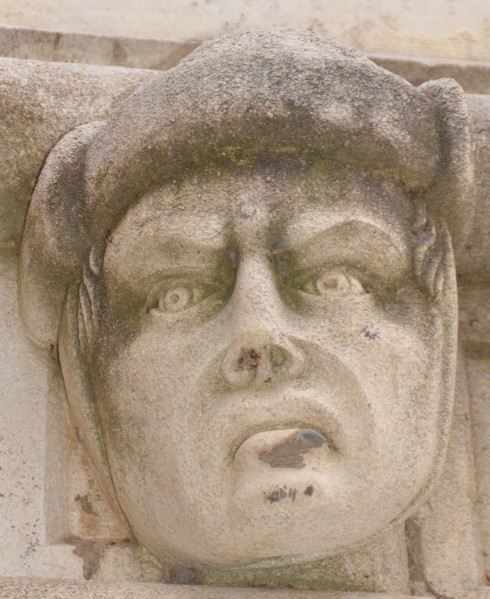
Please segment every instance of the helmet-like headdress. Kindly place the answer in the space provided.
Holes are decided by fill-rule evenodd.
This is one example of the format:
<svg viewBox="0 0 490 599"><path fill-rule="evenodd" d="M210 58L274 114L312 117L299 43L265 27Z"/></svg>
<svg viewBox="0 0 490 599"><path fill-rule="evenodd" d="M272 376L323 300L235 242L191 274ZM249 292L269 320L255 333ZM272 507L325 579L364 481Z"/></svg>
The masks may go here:
<svg viewBox="0 0 490 599"><path fill-rule="evenodd" d="M341 44L307 33L281 29L236 32L204 44L173 69L158 76L136 90L106 122L87 123L65 135L49 155L33 195L23 235L19 279L21 314L30 332L39 342L55 342L63 298L69 285L80 277L81 266L95 240L109 231L132 203L152 189L201 170L206 172L267 159L284 159L295 156L307 161L334 161L351 164L393 181L415 196L424 196L428 208L446 221L455 244L461 243L471 223L474 201L473 158L470 123L462 89L452 80L443 79L415 87Z"/></svg>

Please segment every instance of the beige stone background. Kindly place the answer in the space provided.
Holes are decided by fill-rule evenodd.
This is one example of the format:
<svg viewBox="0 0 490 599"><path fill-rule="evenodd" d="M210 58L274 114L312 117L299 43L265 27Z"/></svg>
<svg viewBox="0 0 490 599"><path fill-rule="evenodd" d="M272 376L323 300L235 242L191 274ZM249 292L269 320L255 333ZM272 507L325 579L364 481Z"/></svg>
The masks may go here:
<svg viewBox="0 0 490 599"><path fill-rule="evenodd" d="M16 293L17 250L25 203L43 159L59 135L77 123L81 112L86 120L106 116L113 100L152 74L117 70L108 85L104 72L97 67L86 67L13 61L18 58L162 69L171 67L199 41L240 27L281 25L307 29L339 39L377 58L381 64L417 83L430 77L453 76L472 94L490 94L490 0L126 0L0 0L0 58L0 77L0 137L12 151L0 155L0 177L7 194L0 193L0 531L0 576L55 576L74 579L110 579L116 571L119 579L159 580L161 574L148 557L136 555L121 544L99 559L93 559L93 548L84 541L66 544L67 537L124 539L126 531L108 515L76 440L68 431L62 391L53 357L35 348L27 338L18 317ZM472 504L479 534L477 548L488 579L490 572L490 209L479 212L474 234L459 259L461 308L460 404L472 433L465 446L468 452L459 476L443 491ZM7 140L10 91L25 86L25 97L19 109L37 127L26 128ZM475 114L479 112L479 151L490 165L490 110L474 95L470 101ZM480 205L490 206L490 174L487 170L478 173L485 189ZM462 540L457 552L464 555L468 548ZM55 114L59 125L51 127ZM445 555L439 556L444 571Z"/></svg>
<svg viewBox="0 0 490 599"><path fill-rule="evenodd" d="M307 29L336 38L361 50L371 53L413 55L421 57L484 61L490 58L490 2L485 0L192 0L1 0L0 5L0 24L70 32L143 37L186 39L207 39L223 32L244 27L278 25Z"/></svg>

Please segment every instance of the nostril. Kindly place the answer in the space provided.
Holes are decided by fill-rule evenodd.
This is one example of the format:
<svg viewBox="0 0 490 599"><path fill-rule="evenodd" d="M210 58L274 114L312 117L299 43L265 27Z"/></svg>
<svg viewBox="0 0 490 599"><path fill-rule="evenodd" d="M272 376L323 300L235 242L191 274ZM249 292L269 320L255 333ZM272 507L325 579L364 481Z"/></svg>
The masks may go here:
<svg viewBox="0 0 490 599"><path fill-rule="evenodd" d="M303 371L305 362L301 351L296 348L287 340L280 340L275 343L256 343L244 345L236 343L232 345L226 353L221 364L221 373L223 378L230 386L238 388L246 386L253 382L257 384L269 384L274 380L284 377L299 376Z"/></svg>
<svg viewBox="0 0 490 599"><path fill-rule="evenodd" d="M284 351L279 347L273 344L270 350L270 357L271 363L273 368L279 368L283 366L286 361L286 355Z"/></svg>
<svg viewBox="0 0 490 599"><path fill-rule="evenodd" d="M226 354L221 366L221 372L224 379L230 386L238 388L246 386L256 378L258 370L260 370L262 361L262 356L255 350L251 348L247 349L234 346Z"/></svg>
<svg viewBox="0 0 490 599"><path fill-rule="evenodd" d="M259 364L260 360L260 355L252 349L253 350L244 351L240 357L238 363L240 369L245 370L252 370L257 368Z"/></svg>

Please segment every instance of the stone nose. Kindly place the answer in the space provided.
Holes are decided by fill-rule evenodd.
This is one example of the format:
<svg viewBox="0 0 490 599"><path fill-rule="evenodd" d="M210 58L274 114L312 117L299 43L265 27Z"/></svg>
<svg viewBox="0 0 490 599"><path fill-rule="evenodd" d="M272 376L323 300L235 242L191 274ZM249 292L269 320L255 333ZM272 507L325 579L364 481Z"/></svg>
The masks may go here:
<svg viewBox="0 0 490 599"><path fill-rule="evenodd" d="M304 369L305 360L301 352L288 340L265 341L257 338L255 342L235 341L226 353L221 366L222 376L229 385L235 388L244 387L252 383L259 385L268 385L279 379L298 376Z"/></svg>

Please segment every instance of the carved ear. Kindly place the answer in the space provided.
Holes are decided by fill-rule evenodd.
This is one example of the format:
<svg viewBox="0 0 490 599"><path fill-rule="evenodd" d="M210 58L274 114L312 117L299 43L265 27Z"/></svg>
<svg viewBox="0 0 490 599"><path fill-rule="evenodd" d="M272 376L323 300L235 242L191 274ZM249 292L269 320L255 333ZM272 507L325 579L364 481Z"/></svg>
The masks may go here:
<svg viewBox="0 0 490 599"><path fill-rule="evenodd" d="M92 239L86 228L85 169L85 155L93 140L105 123L99 121L82 125L66 134L51 151L41 172L29 206L22 238L19 267L19 301L21 317L36 342L43 344L56 343L59 335L60 346L59 355L73 422L79 431L101 489L118 519L124 523L114 492L98 418L94 403L87 363L87 343L90 337L89 319L79 322L87 303L86 274L83 270L84 259L89 255ZM80 298L79 281L84 291Z"/></svg>
<svg viewBox="0 0 490 599"><path fill-rule="evenodd" d="M20 313L24 323L35 340L41 344L55 343L64 296L69 285L78 278L83 259L87 255L91 242L85 228L85 155L96 134L105 123L93 122L78 127L65 135L51 151L41 172L28 209L21 245L18 276Z"/></svg>
<svg viewBox="0 0 490 599"><path fill-rule="evenodd" d="M86 228L85 169L85 157L88 148L105 122L92 122L78 127L65 135L51 151L42 170L28 209L21 245L18 280L20 314L34 340L41 344L56 343L59 335L61 365L73 421L83 438L83 442L101 488L116 516L123 521L114 493L88 374L86 347L81 348L81 342L86 344L89 334L87 322L78 322L80 301L79 281L84 279L83 262L89 253L92 240Z"/></svg>
<svg viewBox="0 0 490 599"><path fill-rule="evenodd" d="M445 218L451 233L453 244L456 248L461 246L471 229L475 208L475 162L471 120L463 89L453 79L440 79L422 84L419 89L431 99L435 107L440 139L441 153L437 179L433 188L429 191L430 197L429 204L434 207L434 211Z"/></svg>
<svg viewBox="0 0 490 599"><path fill-rule="evenodd" d="M127 525L116 498L108 463L92 389L88 368L87 354L81 343L85 333L83 316L80 312L80 297L78 284L73 284L68 291L63 306L59 330L59 356L69 405L73 422L77 429L87 453L100 488L104 495L115 516L119 520L123 527Z"/></svg>

